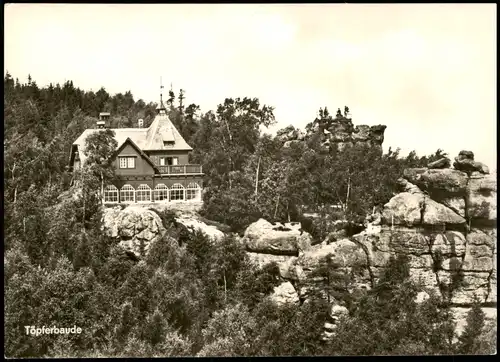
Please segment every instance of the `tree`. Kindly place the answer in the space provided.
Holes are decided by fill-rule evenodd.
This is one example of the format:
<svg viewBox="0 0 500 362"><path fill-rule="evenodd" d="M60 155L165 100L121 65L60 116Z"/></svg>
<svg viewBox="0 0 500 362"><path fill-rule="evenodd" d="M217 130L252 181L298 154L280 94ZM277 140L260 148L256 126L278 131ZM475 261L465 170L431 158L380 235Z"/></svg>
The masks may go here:
<svg viewBox="0 0 500 362"><path fill-rule="evenodd" d="M73 263L75 269L77 270L84 267L90 266L92 261L92 251L91 246L89 242L85 233L81 233L79 238L79 242L75 252Z"/></svg>
<svg viewBox="0 0 500 362"><path fill-rule="evenodd" d="M467 323L463 332L459 337L458 348L458 352L461 354L478 354L479 350L479 345L478 341L484 327L485 323L485 315L481 308L480 304L477 299L468 313L467 318Z"/></svg>
<svg viewBox="0 0 500 362"><path fill-rule="evenodd" d="M86 159L80 174L82 187L83 216L83 220L89 219L87 211L90 207L96 209L98 200L103 200L104 186L108 181L114 179L114 168L112 162L115 151L118 145L114 138L115 134L110 128L93 133L86 138L85 143L84 152ZM82 226L85 228L85 220Z"/></svg>
<svg viewBox="0 0 500 362"><path fill-rule="evenodd" d="M118 289L118 294L123 301L129 301L132 305L133 310L139 320L145 318L151 309L151 295L153 291L150 284L147 282L150 278L150 270L144 261L141 261L132 268L126 277L125 281Z"/></svg>
<svg viewBox="0 0 500 362"><path fill-rule="evenodd" d="M219 357L242 356L247 356L252 340L249 336L257 329L257 325L249 312L248 308L243 305L240 304L236 305L230 305L220 311L214 313L214 315L209 321L206 326L202 331L204 346L197 356L202 357L215 356Z"/></svg>
<svg viewBox="0 0 500 362"><path fill-rule="evenodd" d="M169 97L167 101L167 105L170 105L168 106L173 107L174 102L175 98L175 94L172 89L172 86L171 89L170 88L168 95L169 93Z"/></svg>
<svg viewBox="0 0 500 362"><path fill-rule="evenodd" d="M152 346L155 346L164 339L165 329L164 323L163 316L158 310L154 310L156 311L148 318L146 325L147 325L147 339Z"/></svg>
<svg viewBox="0 0 500 362"><path fill-rule="evenodd" d="M178 110L182 117L184 114L184 106L183 102L185 98L184 94L184 90L182 89L180 89L178 98L179 102Z"/></svg>

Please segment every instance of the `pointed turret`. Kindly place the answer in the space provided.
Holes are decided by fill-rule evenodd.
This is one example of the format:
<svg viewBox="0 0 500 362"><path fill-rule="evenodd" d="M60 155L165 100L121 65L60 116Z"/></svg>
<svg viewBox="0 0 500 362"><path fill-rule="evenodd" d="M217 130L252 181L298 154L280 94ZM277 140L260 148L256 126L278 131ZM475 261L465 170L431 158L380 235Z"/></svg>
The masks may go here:
<svg viewBox="0 0 500 362"><path fill-rule="evenodd" d="M163 102L162 95L162 91L164 87L163 88L161 77L160 78L160 104L156 107L157 114L166 114L166 108Z"/></svg>

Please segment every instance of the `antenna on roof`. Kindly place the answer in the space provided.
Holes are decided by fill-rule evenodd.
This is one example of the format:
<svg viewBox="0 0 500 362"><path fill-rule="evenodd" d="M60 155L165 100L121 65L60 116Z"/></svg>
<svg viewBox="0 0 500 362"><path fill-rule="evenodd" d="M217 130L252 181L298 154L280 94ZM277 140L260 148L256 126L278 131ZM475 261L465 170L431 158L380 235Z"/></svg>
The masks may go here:
<svg viewBox="0 0 500 362"><path fill-rule="evenodd" d="M158 113L165 112L165 107L163 103L162 94L162 89L164 88L162 82L162 78L160 75L160 103L157 108Z"/></svg>
<svg viewBox="0 0 500 362"><path fill-rule="evenodd" d="M160 102L163 103L162 98L162 89L164 88L162 84L162 78L160 75Z"/></svg>

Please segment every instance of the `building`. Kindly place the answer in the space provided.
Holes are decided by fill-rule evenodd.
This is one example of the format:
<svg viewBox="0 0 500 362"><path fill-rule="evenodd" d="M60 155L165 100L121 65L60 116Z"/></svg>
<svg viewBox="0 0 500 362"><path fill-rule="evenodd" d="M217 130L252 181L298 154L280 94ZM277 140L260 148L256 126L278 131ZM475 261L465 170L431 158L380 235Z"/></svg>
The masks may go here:
<svg viewBox="0 0 500 362"><path fill-rule="evenodd" d="M148 128L143 128L143 122L139 119L137 128L122 128L112 129L115 133L115 138L118 144L113 160L115 167L116 179L104 188L104 203L138 203L184 201L201 201L201 193L203 186L203 175L201 165L189 164L189 154L192 150L172 123L167 114L162 100L157 109L157 114L154 120ZM71 170L77 171L85 162L84 148L86 136L105 128L109 122L110 114L102 112L100 116L95 129L86 129L76 140L72 146L69 166Z"/></svg>

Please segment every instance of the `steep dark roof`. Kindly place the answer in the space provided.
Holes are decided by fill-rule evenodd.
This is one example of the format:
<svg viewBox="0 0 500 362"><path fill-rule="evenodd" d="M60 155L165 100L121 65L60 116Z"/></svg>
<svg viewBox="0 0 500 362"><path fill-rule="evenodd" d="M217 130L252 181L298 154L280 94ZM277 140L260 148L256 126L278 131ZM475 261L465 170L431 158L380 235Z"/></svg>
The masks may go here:
<svg viewBox="0 0 500 362"><path fill-rule="evenodd" d="M151 125L147 128L118 128L112 129L115 133L115 138L118 144L117 148L121 147L127 139L131 140L141 152L144 150L178 150L191 151L192 147L188 145L169 118L164 112L160 112L155 118ZM86 158L84 154L85 140L90 134L101 131L98 129L86 129L75 141L72 148L77 147L80 159L83 165ZM168 148L164 144L164 140L170 143Z"/></svg>

